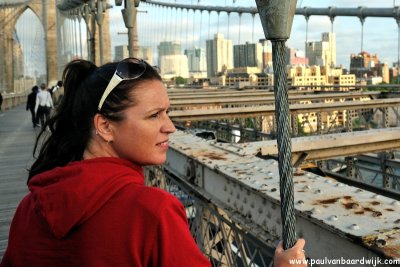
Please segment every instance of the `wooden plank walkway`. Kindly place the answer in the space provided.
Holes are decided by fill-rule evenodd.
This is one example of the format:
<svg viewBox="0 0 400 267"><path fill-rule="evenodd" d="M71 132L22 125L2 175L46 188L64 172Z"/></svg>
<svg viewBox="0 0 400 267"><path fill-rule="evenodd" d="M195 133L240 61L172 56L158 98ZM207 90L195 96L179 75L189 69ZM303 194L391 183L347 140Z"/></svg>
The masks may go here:
<svg viewBox="0 0 400 267"><path fill-rule="evenodd" d="M26 183L28 173L27 169L31 166L33 159L32 153L35 140L39 130L32 127L30 112L25 110L25 105L19 105L0 114L0 259L2 258L7 245L10 224L16 208L21 199L25 196L28 191Z"/></svg>

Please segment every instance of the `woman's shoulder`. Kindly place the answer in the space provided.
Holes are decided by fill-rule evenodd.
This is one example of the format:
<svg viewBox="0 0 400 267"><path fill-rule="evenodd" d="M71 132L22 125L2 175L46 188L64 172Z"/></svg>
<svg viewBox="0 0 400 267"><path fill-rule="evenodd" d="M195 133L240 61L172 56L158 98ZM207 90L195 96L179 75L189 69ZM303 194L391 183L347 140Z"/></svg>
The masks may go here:
<svg viewBox="0 0 400 267"><path fill-rule="evenodd" d="M151 215L156 216L169 210L180 210L184 209L182 204L178 198L168 192L164 190L159 188L142 185L135 184L131 184L126 186L120 196L127 205L132 205L136 207L151 216Z"/></svg>

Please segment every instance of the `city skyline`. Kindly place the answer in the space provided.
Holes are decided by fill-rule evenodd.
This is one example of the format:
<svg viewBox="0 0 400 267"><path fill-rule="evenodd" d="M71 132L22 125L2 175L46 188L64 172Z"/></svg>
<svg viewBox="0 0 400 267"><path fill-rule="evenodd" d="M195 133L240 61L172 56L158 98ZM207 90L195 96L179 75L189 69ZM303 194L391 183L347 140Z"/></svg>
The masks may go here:
<svg viewBox="0 0 400 267"><path fill-rule="evenodd" d="M385 18L367 18L364 23L363 50L371 54L378 54L379 58L390 65L398 59L398 27L395 19ZM349 68L351 54L361 53L361 23L357 17L336 17L333 26L333 31L336 35L337 55L337 64L342 64L345 68ZM359 6L374 7L392 7L400 4L400 1L386 0L382 1L364 0L347 1L343 0L320 1L316 0L297 1L298 7L327 7L331 6L355 8ZM151 14L155 9L142 3L139 6L138 20L139 28L139 42L143 45L155 47L151 43L148 33L157 31L155 23L150 22L157 17L163 19L163 13ZM219 24L216 12L212 12L210 17L211 25L210 33L211 38L217 31L227 37L227 32L231 33L229 38L233 40L233 44L238 44L239 21L238 16L234 14L230 15L230 29L227 31L227 13L220 13ZM257 15L254 20L254 31L252 26L253 22L250 14L244 14L241 20L240 33L240 43L244 45L245 41L255 42L264 37L260 19ZM287 42L287 46L305 52L306 32L306 22L303 16L295 15L290 38ZM310 16L308 30L308 41L319 41L323 32L330 32L332 28L330 18L321 16ZM183 19L177 29L184 33L193 31L193 21L200 21L200 11L193 16L193 12L180 14L180 10L177 14ZM111 34L126 31L120 12L121 7L114 7L110 10ZM208 26L201 29L196 24L194 28L197 35L193 37L189 36L189 42L196 44L201 42L203 49L208 36ZM121 45L127 43L127 37L122 34L114 34L112 38L112 45ZM236 0L235 6L255 6L255 0ZM184 51L188 37L181 35L177 41L181 42ZM214 1L200 0L198 4L204 5L211 4L216 5ZM203 14L202 23L208 23L208 14ZM168 28L174 28L174 19L170 19ZM140 26L141 22L146 28L143 34ZM159 36L155 42L166 41ZM194 1L186 0L181 2L189 4ZM225 3L232 4L233 0L225 0ZM166 16L171 17L171 10ZM201 30L203 36L198 36ZM188 25L187 28L181 25Z"/></svg>

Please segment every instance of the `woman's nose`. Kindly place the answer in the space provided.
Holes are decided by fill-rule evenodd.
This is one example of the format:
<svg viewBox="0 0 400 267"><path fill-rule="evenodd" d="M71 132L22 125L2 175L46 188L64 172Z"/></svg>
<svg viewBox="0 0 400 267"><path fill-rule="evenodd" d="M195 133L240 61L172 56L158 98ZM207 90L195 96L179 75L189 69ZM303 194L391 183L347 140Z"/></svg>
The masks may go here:
<svg viewBox="0 0 400 267"><path fill-rule="evenodd" d="M170 133L172 133L176 131L175 125L173 123L169 116L168 115L164 125L163 130L163 132Z"/></svg>

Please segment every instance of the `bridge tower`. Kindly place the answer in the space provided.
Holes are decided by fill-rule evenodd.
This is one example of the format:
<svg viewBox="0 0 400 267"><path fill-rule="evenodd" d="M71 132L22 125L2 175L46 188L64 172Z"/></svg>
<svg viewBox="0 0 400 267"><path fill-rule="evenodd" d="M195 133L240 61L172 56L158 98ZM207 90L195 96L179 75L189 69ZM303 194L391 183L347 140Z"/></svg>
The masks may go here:
<svg viewBox="0 0 400 267"><path fill-rule="evenodd" d="M43 27L44 33L44 39L46 55L46 60L42 63L46 65L47 83L52 84L61 78L62 70L67 62L64 62L59 50L59 45L61 26L64 22L65 18L57 8L57 0L32 0L25 4L16 4L11 7L0 7L0 91L14 92L14 64L13 57L14 29L19 18L27 9L31 9L33 13L37 16ZM90 38L90 41L93 46L95 56L93 60L96 64L100 64L99 37L102 36L103 46L103 55L104 63L111 61L111 46L109 26L109 16L107 9L104 15L103 23L105 26L100 33L95 22L90 23L89 28L93 34Z"/></svg>
<svg viewBox="0 0 400 267"><path fill-rule="evenodd" d="M21 15L29 8L37 15L43 26L45 35L44 37L46 49L46 61L42 64L46 64L47 76L47 81L55 81L59 79L58 68L57 32L56 7L56 0L33 0L25 5L16 6L12 8L7 8L1 9L1 17L5 19L0 20L0 27L3 29L0 48L0 65L4 66L3 70L0 74L0 79L2 83L1 89L10 92L14 91L14 71L13 52L13 36L16 23Z"/></svg>

